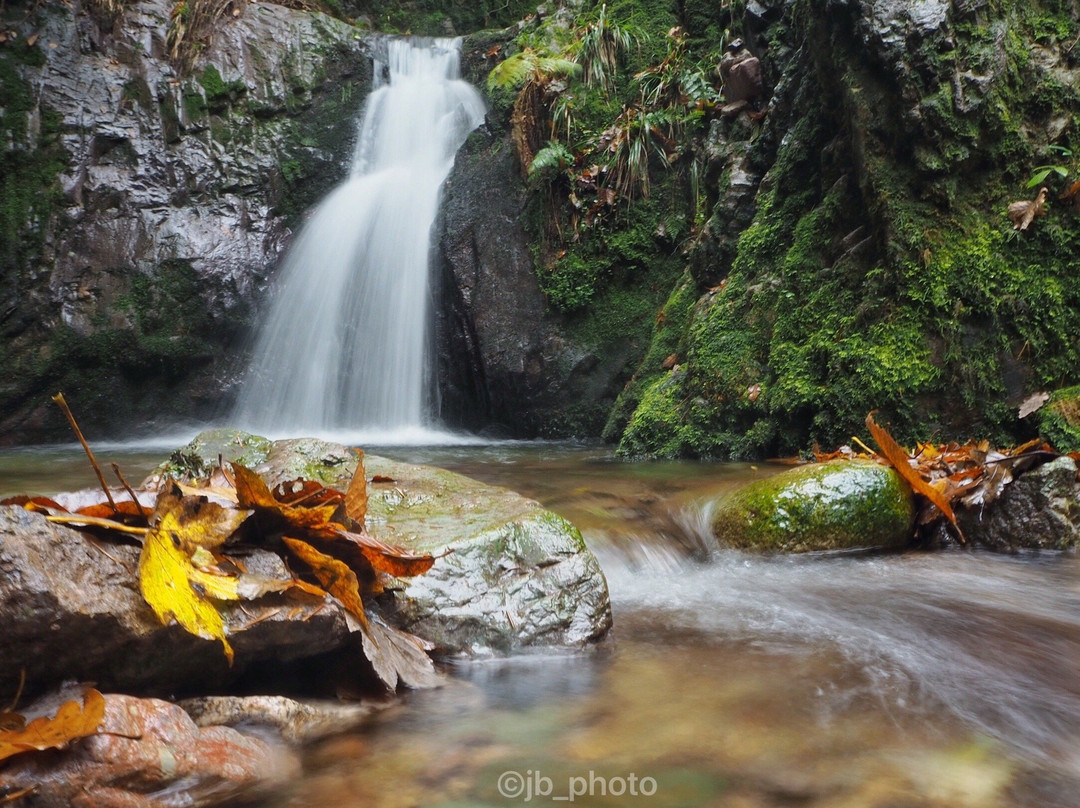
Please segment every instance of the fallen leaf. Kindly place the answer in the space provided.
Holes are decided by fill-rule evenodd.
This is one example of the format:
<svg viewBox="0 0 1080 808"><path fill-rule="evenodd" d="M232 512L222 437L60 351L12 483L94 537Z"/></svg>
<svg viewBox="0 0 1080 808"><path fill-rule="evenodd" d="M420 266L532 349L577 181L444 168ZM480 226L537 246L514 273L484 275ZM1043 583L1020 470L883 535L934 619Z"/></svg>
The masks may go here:
<svg viewBox="0 0 1080 808"><path fill-rule="evenodd" d="M419 638L386 625L373 619L362 636L363 649L377 675L393 691L400 683L415 688L430 688L439 684L440 678L428 654L426 645Z"/></svg>
<svg viewBox="0 0 1080 808"><path fill-rule="evenodd" d="M374 475L371 480L372 483L382 484L387 483L396 483L396 479L392 477L383 475Z"/></svg>
<svg viewBox="0 0 1080 808"><path fill-rule="evenodd" d="M1038 392L1033 394L1023 401L1019 409L1018 417L1022 419L1041 409L1044 404L1048 401L1050 397L1049 393L1043 392Z"/></svg>
<svg viewBox="0 0 1080 808"><path fill-rule="evenodd" d="M366 629L368 623L359 588L359 582L355 573L345 562L321 552L307 542L283 536L283 541L293 554L311 568L312 573L326 591L339 600L346 609L350 613L359 621L361 627Z"/></svg>
<svg viewBox="0 0 1080 808"><path fill-rule="evenodd" d="M366 475L364 463L364 452L359 449L355 449L358 456L356 469L345 495L345 506L348 517L356 524L360 531L365 530L365 525L368 502Z"/></svg>
<svg viewBox="0 0 1080 808"><path fill-rule="evenodd" d="M66 747L73 740L95 734L103 721L105 709L105 700L101 693L91 687L85 691L82 705L77 701L66 701L52 717L42 716L21 727L0 731L0 760L27 751Z"/></svg>
<svg viewBox="0 0 1080 808"><path fill-rule="evenodd" d="M188 548L200 547L200 541L217 540L217 528L204 526L195 514L202 513L206 522L215 519L204 500L198 507L185 501L196 498L178 496L176 491L160 498L140 555L139 570L140 587L144 598L164 625L174 619L188 632L203 638L220 640L231 667L234 654L227 640L223 617L210 599L234 600L240 597L236 590L236 579L229 576L213 575L194 566Z"/></svg>
<svg viewBox="0 0 1080 808"><path fill-rule="evenodd" d="M929 485L911 465L908 453L896 443L888 431L876 423L871 412L866 418L866 424L873 438L882 451L882 456L911 486L917 492L927 497L953 525L963 543L967 543L956 521L955 515L949 503L939 492Z"/></svg>
<svg viewBox="0 0 1080 808"><path fill-rule="evenodd" d="M1044 185L1039 191L1035 199L1016 201L1010 204L1008 208L1008 217L1013 222L1015 231L1026 231L1036 216L1046 215L1045 202L1049 190Z"/></svg>
<svg viewBox="0 0 1080 808"><path fill-rule="evenodd" d="M357 533L341 530L338 537L355 545L375 570L399 577L410 577L423 574L429 570L436 559L431 554L414 554L400 547L388 544L366 533Z"/></svg>

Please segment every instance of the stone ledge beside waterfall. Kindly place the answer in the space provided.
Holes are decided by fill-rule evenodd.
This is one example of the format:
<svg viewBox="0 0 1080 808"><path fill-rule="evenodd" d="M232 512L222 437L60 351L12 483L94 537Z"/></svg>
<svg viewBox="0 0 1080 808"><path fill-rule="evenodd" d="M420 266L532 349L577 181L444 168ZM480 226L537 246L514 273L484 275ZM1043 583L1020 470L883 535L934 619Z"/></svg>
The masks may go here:
<svg viewBox="0 0 1080 808"><path fill-rule="evenodd" d="M328 654L352 641L341 609L335 601L297 606L278 594L243 605L225 604L223 611L237 657L233 669L228 668L218 643L198 639L174 624L162 627L141 597L135 575L140 550L134 546L105 544L17 507L1 507L0 526L0 658L11 662L0 671L0 690L15 689L22 668L37 690L70 678L98 682L101 687L155 695L197 693L226 686L267 663L280 664ZM544 646L581 647L600 639L612 625L607 586L599 565L572 525L520 495L443 470L368 457L367 472L393 478L393 483L370 484L369 527L380 539L436 553L453 548L423 577L403 582L394 596L380 603L384 615L436 644L442 654L507 653ZM184 464L216 462L219 455L253 466L274 483L306 476L336 487L349 484L357 455L345 446L307 439L272 442L238 432L203 433L173 457ZM258 549L244 559L249 571L271 575L282 562L276 555Z"/></svg>

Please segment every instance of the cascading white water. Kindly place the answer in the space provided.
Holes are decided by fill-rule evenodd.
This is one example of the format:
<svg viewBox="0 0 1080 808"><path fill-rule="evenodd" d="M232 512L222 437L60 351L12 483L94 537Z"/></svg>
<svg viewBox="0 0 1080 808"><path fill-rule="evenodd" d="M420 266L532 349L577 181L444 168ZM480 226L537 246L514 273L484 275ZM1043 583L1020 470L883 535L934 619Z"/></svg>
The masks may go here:
<svg viewBox="0 0 1080 808"><path fill-rule="evenodd" d="M459 44L457 40L387 40L385 60L375 59L375 87L364 106L351 176L320 203L292 245L281 270L270 312L257 338L252 364L238 402L235 421L264 434L364 434L373 442L406 441L429 425L428 387L431 377L429 259L432 226L438 211L441 187L465 138L483 119L486 108L477 90L459 78Z"/></svg>

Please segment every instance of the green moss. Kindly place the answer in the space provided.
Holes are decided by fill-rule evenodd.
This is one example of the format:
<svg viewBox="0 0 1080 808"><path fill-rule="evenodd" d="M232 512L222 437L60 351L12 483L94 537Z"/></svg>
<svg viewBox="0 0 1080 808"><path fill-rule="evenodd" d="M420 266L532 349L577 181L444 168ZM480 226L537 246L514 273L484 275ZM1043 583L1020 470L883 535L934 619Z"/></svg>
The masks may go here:
<svg viewBox="0 0 1080 808"><path fill-rule="evenodd" d="M246 87L242 81L225 82L216 66L210 64L205 67L198 77L198 82L204 90L206 106L211 110L221 110L230 103L234 102L246 91Z"/></svg>
<svg viewBox="0 0 1080 808"><path fill-rule="evenodd" d="M1003 214L1036 163L1050 153L1038 135L1051 119L1079 120L1080 95L1033 60L1030 42L1056 43L1077 27L1068 8L1008 2L995 9L992 22L956 22L955 48L943 53L928 44L909 46L918 69L906 73L904 93L920 97L918 123L897 113L893 80L865 70L864 57L839 26L823 25L816 0L802 0L792 18L811 53L814 68L790 73L797 97L816 101L796 104L796 118L778 148L752 222L738 239L730 266L712 264L699 273L711 283L727 275L725 287L701 299L684 331L685 371L669 379L638 373L652 384L624 432L619 450L627 454L763 456L843 443L860 431L867 411L878 408L901 440L980 437L1007 444L1025 436L1012 404L1034 390L1065 387L1080 381L1080 277L1072 266L1080 244L1080 224L1070 212L1055 208L1023 235L1016 234ZM956 84L950 76L993 72L991 82ZM1068 126L1057 145L1074 148Z"/></svg>
<svg viewBox="0 0 1080 808"><path fill-rule="evenodd" d="M1073 386L1055 392L1037 415L1040 435L1060 452L1080 452L1080 386Z"/></svg>
<svg viewBox="0 0 1080 808"><path fill-rule="evenodd" d="M909 541L915 513L912 494L906 483L890 468L869 461L833 461L789 470L763 480L751 483L717 504L713 519L714 533L721 544L742 549L798 552L878 547L903 547Z"/></svg>

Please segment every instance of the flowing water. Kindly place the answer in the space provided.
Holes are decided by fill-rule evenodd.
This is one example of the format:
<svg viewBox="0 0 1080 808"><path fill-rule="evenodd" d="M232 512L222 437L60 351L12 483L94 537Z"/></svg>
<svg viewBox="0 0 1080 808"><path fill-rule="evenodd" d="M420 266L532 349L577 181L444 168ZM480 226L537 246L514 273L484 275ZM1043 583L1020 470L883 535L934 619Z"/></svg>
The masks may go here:
<svg viewBox="0 0 1080 808"><path fill-rule="evenodd" d="M382 41L386 53L375 61L376 86L365 103L351 176L320 203L291 247L280 272L269 313L262 326L233 421L260 434L279 435L351 433L365 443L365 432L414 440L430 426L432 366L431 359L429 259L432 226L437 215L441 189L464 138L484 119L485 107L476 89L459 78L459 43L455 40L389 40Z"/></svg>
<svg viewBox="0 0 1080 808"><path fill-rule="evenodd" d="M578 524L606 570L616 623L610 638L595 651L454 663L446 688L410 695L366 729L320 743L306 752L304 776L264 808L554 805L570 801L587 806L807 806L815 808L1072 808L1080 805L1080 563L1074 555L999 556L976 552L760 557L716 549L707 538L708 502L734 486L777 469L767 465L615 462L607 450L554 444L512 444L485 447L381 450L404 460L430 462L534 496ZM42 483L50 469L58 476L41 493L93 482L74 449L45 453L0 451L0 490L34 465ZM113 458L145 469L151 457L117 450Z"/></svg>

